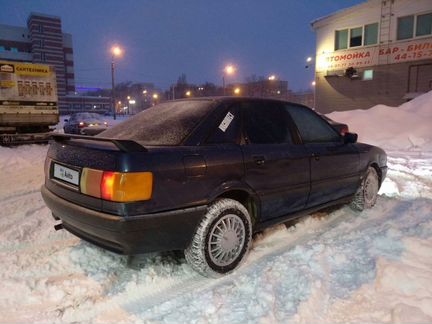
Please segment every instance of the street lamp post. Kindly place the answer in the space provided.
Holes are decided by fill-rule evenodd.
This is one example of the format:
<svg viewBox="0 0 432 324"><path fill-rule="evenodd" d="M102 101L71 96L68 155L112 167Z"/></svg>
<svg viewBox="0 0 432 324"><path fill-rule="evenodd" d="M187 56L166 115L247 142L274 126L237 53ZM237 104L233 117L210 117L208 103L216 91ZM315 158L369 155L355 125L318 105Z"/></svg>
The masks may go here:
<svg viewBox="0 0 432 324"><path fill-rule="evenodd" d="M224 68L223 73L222 79L223 87L223 96L227 95L226 94L225 77L228 75L232 75L235 71L235 67L232 65L228 65Z"/></svg>
<svg viewBox="0 0 432 324"><path fill-rule="evenodd" d="M122 50L120 47L116 46L115 46L111 49L112 55L111 67L112 85L112 97L111 99L113 107L113 117L115 121L116 119L116 109L115 92L115 88L114 69L115 71L114 59L116 56L120 56L122 54Z"/></svg>

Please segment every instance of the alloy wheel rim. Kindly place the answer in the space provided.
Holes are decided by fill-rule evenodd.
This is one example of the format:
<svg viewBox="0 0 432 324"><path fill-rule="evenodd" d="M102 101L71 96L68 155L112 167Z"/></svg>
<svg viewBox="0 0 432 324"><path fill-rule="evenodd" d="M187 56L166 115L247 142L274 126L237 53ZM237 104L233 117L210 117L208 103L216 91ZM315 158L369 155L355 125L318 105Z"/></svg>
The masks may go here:
<svg viewBox="0 0 432 324"><path fill-rule="evenodd" d="M246 232L244 223L238 215L229 214L222 217L213 227L210 233L208 243L208 250L211 261L218 266L225 266L229 265L237 259L241 253L245 242L245 234Z"/></svg>

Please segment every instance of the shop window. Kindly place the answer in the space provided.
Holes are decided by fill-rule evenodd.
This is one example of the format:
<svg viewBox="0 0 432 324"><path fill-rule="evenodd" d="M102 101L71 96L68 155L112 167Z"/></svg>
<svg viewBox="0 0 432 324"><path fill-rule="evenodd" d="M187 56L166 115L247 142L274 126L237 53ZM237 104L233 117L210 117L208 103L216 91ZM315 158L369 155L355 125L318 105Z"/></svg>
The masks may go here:
<svg viewBox="0 0 432 324"><path fill-rule="evenodd" d="M18 52L18 49L14 47L11 47L10 50L11 52L16 53Z"/></svg>
<svg viewBox="0 0 432 324"><path fill-rule="evenodd" d="M414 16L412 15L413 16L409 16L398 18L397 27L397 40L402 40L412 38L414 33L413 34L414 28Z"/></svg>
<svg viewBox="0 0 432 324"><path fill-rule="evenodd" d="M335 36L335 50L343 49L347 49L348 33L348 29L344 29L346 30L342 30L336 31Z"/></svg>
<svg viewBox="0 0 432 324"><path fill-rule="evenodd" d="M364 81L373 80L373 70L365 70L363 73L363 79Z"/></svg>
<svg viewBox="0 0 432 324"><path fill-rule="evenodd" d="M5 51L5 47L4 46L0 46L0 52L4 52Z"/></svg>
<svg viewBox="0 0 432 324"><path fill-rule="evenodd" d="M366 45L370 45L377 44L378 42L378 23L372 23L374 24L365 25L364 43L365 47Z"/></svg>
<svg viewBox="0 0 432 324"><path fill-rule="evenodd" d="M355 47L362 46L362 40L363 28L361 27L356 28L350 29L350 47Z"/></svg>
<svg viewBox="0 0 432 324"><path fill-rule="evenodd" d="M419 15L417 16L416 31L416 36L421 36L428 35L432 34L432 13L428 13L430 14Z"/></svg>

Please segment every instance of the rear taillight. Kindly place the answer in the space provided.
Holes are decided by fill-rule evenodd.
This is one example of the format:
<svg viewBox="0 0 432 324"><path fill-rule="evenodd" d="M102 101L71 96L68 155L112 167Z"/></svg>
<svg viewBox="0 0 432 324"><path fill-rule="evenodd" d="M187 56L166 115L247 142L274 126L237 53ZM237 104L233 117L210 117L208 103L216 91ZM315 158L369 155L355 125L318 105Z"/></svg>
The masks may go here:
<svg viewBox="0 0 432 324"><path fill-rule="evenodd" d="M150 172L129 172L125 173L117 172L103 171L86 168L83 168L80 187L82 193L106 200L120 202L127 202L147 200L151 199L153 184L153 174Z"/></svg>
<svg viewBox="0 0 432 324"><path fill-rule="evenodd" d="M88 195L99 198L101 198L100 184L101 184L103 172L104 171L87 168L83 168L81 173L80 186L81 192Z"/></svg>
<svg viewBox="0 0 432 324"><path fill-rule="evenodd" d="M79 128L82 128L86 126L86 123L82 122L79 123Z"/></svg>
<svg viewBox="0 0 432 324"><path fill-rule="evenodd" d="M340 131L340 133L342 136L349 132L349 128L346 126L344 127L342 127Z"/></svg>
<svg viewBox="0 0 432 324"><path fill-rule="evenodd" d="M115 189L115 183L116 173L112 172L103 172L103 174L100 186L101 197L106 200L113 200L114 193Z"/></svg>

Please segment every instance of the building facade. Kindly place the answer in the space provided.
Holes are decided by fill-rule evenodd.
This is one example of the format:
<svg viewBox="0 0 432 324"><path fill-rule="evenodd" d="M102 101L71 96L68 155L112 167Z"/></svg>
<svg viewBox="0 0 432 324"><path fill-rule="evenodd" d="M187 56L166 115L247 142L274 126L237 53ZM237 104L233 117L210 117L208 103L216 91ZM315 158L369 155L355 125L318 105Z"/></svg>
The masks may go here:
<svg viewBox="0 0 432 324"><path fill-rule="evenodd" d="M275 79L261 79L263 80L251 81L245 83L231 84L227 85L226 90L226 95L238 95L252 97L265 98L284 99L288 99L289 95L288 85L288 81L281 80Z"/></svg>
<svg viewBox="0 0 432 324"><path fill-rule="evenodd" d="M75 80L73 52L72 34L62 32L62 25L60 17L38 13L31 13L27 20L27 27L0 25L0 60L6 60L24 62L47 64L55 67L57 84L58 100L60 113L65 114L77 111L86 111L91 109L95 109L108 112L111 106L109 98L103 97L93 97L77 96L75 89Z"/></svg>
<svg viewBox="0 0 432 324"><path fill-rule="evenodd" d="M312 27L316 33L317 41L316 45L315 78L316 83L315 96L316 110L323 113L356 109L366 109L377 104L396 106L416 96L432 89L432 0L369 0L368 1L312 22Z"/></svg>
<svg viewBox="0 0 432 324"><path fill-rule="evenodd" d="M314 92L309 90L305 90L307 91L289 91L288 98L289 101L303 105L308 106L306 107L314 108L315 105L314 100Z"/></svg>

